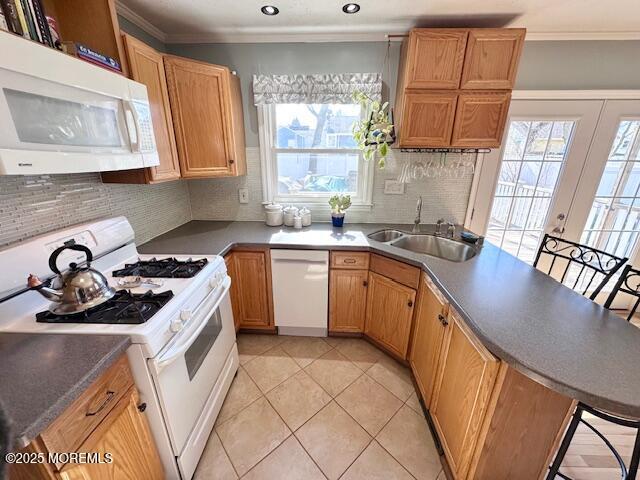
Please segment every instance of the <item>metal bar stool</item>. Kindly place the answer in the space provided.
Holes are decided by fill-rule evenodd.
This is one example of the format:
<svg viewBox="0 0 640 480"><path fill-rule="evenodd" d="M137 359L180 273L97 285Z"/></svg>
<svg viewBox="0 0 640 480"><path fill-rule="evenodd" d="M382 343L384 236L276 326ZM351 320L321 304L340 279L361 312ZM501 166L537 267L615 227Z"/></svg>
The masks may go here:
<svg viewBox="0 0 640 480"><path fill-rule="evenodd" d="M551 276L555 273L561 274L560 282L586 296L595 280L596 289L587 297L593 301L611 278L622 266L629 259L615 256L601 250L557 237L545 234L538 250L533 266L537 268ZM548 267L540 265L540 261L548 256L552 257ZM577 269L577 276L573 277ZM596 277L602 278L596 281Z"/></svg>
<svg viewBox="0 0 640 480"><path fill-rule="evenodd" d="M579 423L583 423L599 437L610 450L620 466L622 480L636 480L640 457L640 419L630 419L610 414L579 402L559 449L546 477L547 480L553 480L558 476L567 480L571 480L571 478L561 473L559 469L570 445ZM585 411L599 418L618 425L636 429L636 436L630 462L628 468L619 453L607 438L591 424L582 417ZM633 308L625 320L630 321L640 304L640 271L626 265L623 270L613 289L607 299L604 306L609 309L617 294L624 293L636 297Z"/></svg>

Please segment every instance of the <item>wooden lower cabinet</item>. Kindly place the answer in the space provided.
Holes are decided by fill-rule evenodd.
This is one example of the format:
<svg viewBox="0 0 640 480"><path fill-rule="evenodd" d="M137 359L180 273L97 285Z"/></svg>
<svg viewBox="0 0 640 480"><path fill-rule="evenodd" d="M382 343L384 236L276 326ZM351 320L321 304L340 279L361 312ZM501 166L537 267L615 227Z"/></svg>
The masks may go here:
<svg viewBox="0 0 640 480"><path fill-rule="evenodd" d="M397 282L374 272L369 272L369 279L365 328L365 334L380 344L401 359L406 359L413 316L416 291Z"/></svg>
<svg viewBox="0 0 640 480"><path fill-rule="evenodd" d="M71 461L68 456L61 457L55 463L32 463L12 464L9 469L9 480L42 479L70 480L83 479L112 480L124 478L158 480L165 478L160 459L132 378L126 355L123 355L33 441L20 451L25 453L43 455L46 460L49 453L90 454L105 463L82 463ZM112 459L109 464L106 454Z"/></svg>
<svg viewBox="0 0 640 480"><path fill-rule="evenodd" d="M330 273L329 284L329 333L362 333L364 329L367 302L368 280L369 271L365 270L332 269Z"/></svg>
<svg viewBox="0 0 640 480"><path fill-rule="evenodd" d="M498 371L499 362L475 337L455 311L451 308L442 349L438 377L431 402L430 413L452 473L455 479L465 479L488 405Z"/></svg>
<svg viewBox="0 0 640 480"><path fill-rule="evenodd" d="M163 468L151 436L146 420L138 407L139 400L137 392L133 386L126 395L121 399L107 418L92 434L78 450L80 452L97 452L104 458L105 454L110 454L114 462L110 464L67 464L60 473L60 478L67 480L83 479L102 480L125 478L140 479L162 479L164 475Z"/></svg>
<svg viewBox="0 0 640 480"><path fill-rule="evenodd" d="M228 273L232 280L231 297L234 314L234 319L238 328L268 330L274 330L270 258L269 249L261 249L251 250L237 249L226 256Z"/></svg>
<svg viewBox="0 0 640 480"><path fill-rule="evenodd" d="M424 273L419 288L409 359L410 366L426 408L430 408L432 396L435 384L442 344L445 334L447 324L448 304L442 295Z"/></svg>

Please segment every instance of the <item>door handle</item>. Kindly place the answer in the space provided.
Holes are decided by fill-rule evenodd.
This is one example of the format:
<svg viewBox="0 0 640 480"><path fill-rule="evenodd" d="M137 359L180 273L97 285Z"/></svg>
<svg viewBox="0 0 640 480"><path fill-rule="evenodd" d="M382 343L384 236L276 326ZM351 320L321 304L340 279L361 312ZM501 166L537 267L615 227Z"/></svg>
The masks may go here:
<svg viewBox="0 0 640 480"><path fill-rule="evenodd" d="M556 218L557 219L556 224L556 226L552 229L552 233L561 234L563 234L565 230L564 223L565 218L566 220L566 215L563 213L559 213Z"/></svg>

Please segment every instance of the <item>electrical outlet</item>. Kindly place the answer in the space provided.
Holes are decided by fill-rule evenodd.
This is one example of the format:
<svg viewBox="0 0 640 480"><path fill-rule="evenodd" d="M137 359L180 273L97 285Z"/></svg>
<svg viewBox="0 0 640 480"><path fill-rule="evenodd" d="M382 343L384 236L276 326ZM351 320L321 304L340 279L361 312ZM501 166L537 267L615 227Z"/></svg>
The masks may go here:
<svg viewBox="0 0 640 480"><path fill-rule="evenodd" d="M239 203L244 204L245 204L249 203L249 193L248 188L239 188L238 191L239 199Z"/></svg>

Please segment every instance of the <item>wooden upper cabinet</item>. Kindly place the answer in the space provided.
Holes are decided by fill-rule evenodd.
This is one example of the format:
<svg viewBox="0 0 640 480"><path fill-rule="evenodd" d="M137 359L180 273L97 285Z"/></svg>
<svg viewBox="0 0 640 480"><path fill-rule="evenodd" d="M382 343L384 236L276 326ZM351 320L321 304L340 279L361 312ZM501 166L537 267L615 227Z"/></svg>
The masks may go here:
<svg viewBox="0 0 640 480"><path fill-rule="evenodd" d="M525 29L471 29L469 33L462 77L460 88L465 89L513 89L526 31Z"/></svg>
<svg viewBox="0 0 640 480"><path fill-rule="evenodd" d="M156 183L180 178L180 170L174 132L163 60L163 55L144 43L125 33L123 37L128 60L131 78L145 85L147 89L157 150L160 162L158 166L143 169L109 172L103 173L103 180L107 182L128 183Z"/></svg>
<svg viewBox="0 0 640 480"><path fill-rule="evenodd" d="M499 361L480 343L455 311L450 309L448 319L449 323L443 344L436 384L431 403L430 412L454 479L464 479L469 469L498 371Z"/></svg>
<svg viewBox="0 0 640 480"><path fill-rule="evenodd" d="M369 271L369 280L365 329L367 335L381 344L398 357L402 359L406 358L413 315L416 291L379 274Z"/></svg>
<svg viewBox="0 0 640 480"><path fill-rule="evenodd" d="M435 384L441 348L447 324L448 305L442 295L427 277L423 274L421 281L414 321L414 327L409 358L409 362L421 395L426 407L429 408Z"/></svg>
<svg viewBox="0 0 640 480"><path fill-rule="evenodd" d="M451 141L451 146L463 148L496 148L500 146L502 139L509 108L511 96L510 92L485 92L475 92L463 93L458 97L457 108Z"/></svg>
<svg viewBox="0 0 640 480"><path fill-rule="evenodd" d="M399 129L399 142L401 147L421 147L425 146L440 147L445 147L450 144L456 108L457 96L456 92L423 91L404 94L404 105L401 122Z"/></svg>
<svg viewBox="0 0 640 480"><path fill-rule="evenodd" d="M244 175L246 171L245 144L239 79L225 67L168 55L164 59L182 177L195 178Z"/></svg>
<svg viewBox="0 0 640 480"><path fill-rule="evenodd" d="M458 89L464 60L467 37L467 30L445 29L415 29L410 32L407 48L405 65L407 69L404 88L415 89Z"/></svg>

